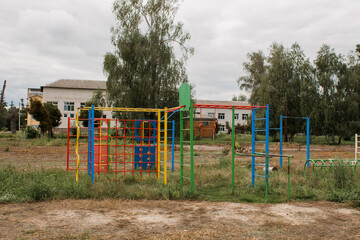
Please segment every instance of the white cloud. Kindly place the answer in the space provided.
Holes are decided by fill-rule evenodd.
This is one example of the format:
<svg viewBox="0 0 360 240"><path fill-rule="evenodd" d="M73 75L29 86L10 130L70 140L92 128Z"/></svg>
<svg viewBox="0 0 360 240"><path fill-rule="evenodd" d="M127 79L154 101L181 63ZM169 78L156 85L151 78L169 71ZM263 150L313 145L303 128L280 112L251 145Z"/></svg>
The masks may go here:
<svg viewBox="0 0 360 240"><path fill-rule="evenodd" d="M290 48L292 43L298 42L312 61L323 43L328 43L339 53L345 54L354 49L360 38L360 2L356 0L341 1L337 0L308 0L300 1L278 0L269 1L265 0L246 1L242 0L184 0L179 8L178 19L184 23L184 27L192 36L190 45L195 47L195 54L187 63L189 80L196 85L197 98L202 98L230 100L232 96L240 93L235 79L244 74L242 65L246 58L246 54L260 49L266 51L272 42L279 42ZM110 41L110 26L115 23L112 11L112 0L67 0L59 1L51 0L45 1L35 0L29 1L13 0L3 2L0 11L0 30L2 34L0 41L0 78L8 80L6 100L18 102L21 97L26 99L26 87L37 87L61 78L86 79L105 79L102 72L102 63L104 54L112 49Z"/></svg>

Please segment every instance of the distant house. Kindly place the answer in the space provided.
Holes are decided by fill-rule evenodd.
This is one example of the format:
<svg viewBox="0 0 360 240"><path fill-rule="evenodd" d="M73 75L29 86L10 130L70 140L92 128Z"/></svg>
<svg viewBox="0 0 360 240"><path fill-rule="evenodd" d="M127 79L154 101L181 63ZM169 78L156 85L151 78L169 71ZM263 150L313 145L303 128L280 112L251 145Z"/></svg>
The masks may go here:
<svg viewBox="0 0 360 240"><path fill-rule="evenodd" d="M211 123L208 119L213 119L218 122L219 132L226 132L226 123L227 121L231 127L232 121L232 109L227 109L204 108L200 109L194 109L194 118L198 121L203 122L201 126L202 127ZM241 101L224 101L202 100L195 100L195 104L223 105L238 106L250 106L249 102ZM245 125L247 124L247 120L251 114L251 110L237 110L236 108L234 118L235 124ZM194 122L194 133L195 135L195 128L199 128L198 124ZM205 136L205 131L201 134L199 131L200 136Z"/></svg>
<svg viewBox="0 0 360 240"><path fill-rule="evenodd" d="M67 120L68 117L72 118L76 118L76 109L80 107L85 105L86 101L90 100L92 97L94 92L99 89L106 91L106 81L80 80L61 79L54 82L41 87L41 88L35 90L41 90L35 92L42 95L42 102L46 103L50 102L57 106L62 114L61 124L58 128L67 128L68 121ZM28 88L28 104L30 104L30 99L34 99L31 94L35 94L34 88ZM111 118L111 112L104 112L104 117ZM28 121L27 125L35 126L33 121ZM31 115L28 115L28 119L31 119Z"/></svg>

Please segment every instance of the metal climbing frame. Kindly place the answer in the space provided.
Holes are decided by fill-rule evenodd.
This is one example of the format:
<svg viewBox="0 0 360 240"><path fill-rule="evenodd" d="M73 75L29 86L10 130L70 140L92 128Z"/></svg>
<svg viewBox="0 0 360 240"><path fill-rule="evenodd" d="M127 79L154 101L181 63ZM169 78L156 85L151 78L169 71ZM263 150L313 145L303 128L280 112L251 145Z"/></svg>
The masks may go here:
<svg viewBox="0 0 360 240"><path fill-rule="evenodd" d="M252 154L258 154L261 156L264 152L258 152L256 147L258 142L259 143L265 144L265 154L268 155L269 153L269 104L265 107L257 107L253 108L252 113ZM252 185L254 188L255 182L255 177L260 177L264 178L265 186L265 198L267 202L268 189L269 165L269 157L267 156L264 157L265 162L256 162L256 156L252 156ZM265 140L256 140L257 132L261 132L265 133ZM256 174L256 170L258 166L264 167L264 175ZM265 116L259 117L260 113L257 114L257 110L261 110L261 109L265 110ZM261 121L266 123L261 125L261 127L257 127Z"/></svg>
<svg viewBox="0 0 360 240"><path fill-rule="evenodd" d="M101 173L105 173L105 178L112 180L118 180L127 178L130 175L132 179L141 179L147 175L150 177L151 173L155 173L158 180L163 179L164 186L167 184L168 156L168 138L173 138L174 134L174 122L167 123L167 114L180 108L161 109L119 108L104 108L91 106L93 107L81 108L77 109L76 126L77 131L75 144L76 164L76 180L78 181L79 170L88 168L88 173L94 182L96 173L99 180ZM150 112L157 113L157 120L104 119L95 117L95 110L104 111ZM79 120L80 111L88 111L89 115L87 133L89 134L82 136ZM69 165L71 161L69 156L68 158L67 170L71 169ZM87 167L80 166L81 163L87 161ZM80 146L87 144L87 151ZM68 143L70 139L70 126L68 132ZM84 143L85 140L80 137L87 137L88 143ZM171 137L168 136L168 131L173 132ZM170 161L173 170L173 157ZM87 153L87 160L85 157L82 153ZM174 152L174 145L172 148L172 156ZM121 174L124 177L120 178Z"/></svg>

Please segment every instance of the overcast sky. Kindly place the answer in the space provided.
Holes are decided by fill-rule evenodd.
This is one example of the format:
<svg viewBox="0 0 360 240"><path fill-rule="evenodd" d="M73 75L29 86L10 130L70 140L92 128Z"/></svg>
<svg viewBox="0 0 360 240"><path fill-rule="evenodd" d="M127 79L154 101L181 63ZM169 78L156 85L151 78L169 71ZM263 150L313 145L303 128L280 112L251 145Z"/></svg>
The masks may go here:
<svg viewBox="0 0 360 240"><path fill-rule="evenodd" d="M293 42L298 42L312 62L322 44L326 43L333 47L337 53L347 54L351 50L355 50L355 45L360 43L360 0L271 0L225 0L184 0L178 13L178 19L184 23L184 29L193 36L189 44L195 48L195 55L188 61L187 70L190 82L196 85L196 97L200 99L231 100L232 96L240 93L236 81L239 76L244 75L242 64L246 59L246 53L259 50L267 51L272 42L282 43L289 48ZM0 85L6 78L7 84L5 95L5 101L18 103L22 97L26 100L26 88L36 88L60 79L73 79L106 80L102 70L103 55L114 48L110 43L110 28L115 22L112 12L112 0L5 0L0 0Z"/></svg>

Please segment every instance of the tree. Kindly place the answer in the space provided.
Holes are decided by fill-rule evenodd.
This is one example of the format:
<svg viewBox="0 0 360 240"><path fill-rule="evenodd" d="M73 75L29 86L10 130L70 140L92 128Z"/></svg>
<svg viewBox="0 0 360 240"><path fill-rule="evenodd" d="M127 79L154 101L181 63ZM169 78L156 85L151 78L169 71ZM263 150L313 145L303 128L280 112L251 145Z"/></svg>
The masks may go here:
<svg viewBox="0 0 360 240"><path fill-rule="evenodd" d="M28 111L33 117L36 121L39 121L39 126L42 134L44 134L46 131L51 130L52 126L52 125L49 113L41 102L37 100L30 100L30 106L28 110Z"/></svg>
<svg viewBox="0 0 360 240"><path fill-rule="evenodd" d="M16 134L18 120L19 118L19 110L11 101L10 107L8 111L8 117L10 124L10 129L12 134Z"/></svg>
<svg viewBox="0 0 360 240"><path fill-rule="evenodd" d="M105 107L106 105L106 101L103 93L104 92L99 89L98 90L94 92L92 98L85 103L85 107L90 107L93 105L96 107ZM88 119L89 118L88 111L81 111L80 114L79 119ZM102 118L103 111L95 110L94 112L95 118ZM84 127L88 127L88 120L83 120L82 123L82 124ZM94 123L94 125L97 125L97 123Z"/></svg>
<svg viewBox="0 0 360 240"><path fill-rule="evenodd" d="M51 127L48 129L49 133L49 136L52 137L53 135L53 128L54 128L58 127L61 123L61 117L62 115L60 111L57 106L56 106L51 103L45 103L44 106L49 115Z"/></svg>
<svg viewBox="0 0 360 240"><path fill-rule="evenodd" d="M7 130L7 126L8 112L6 106L7 108L7 104L4 100L2 109L0 109L0 131Z"/></svg>
<svg viewBox="0 0 360 240"><path fill-rule="evenodd" d="M247 101L247 99L246 95L242 94L240 94L237 98L235 95L232 97L232 101Z"/></svg>
<svg viewBox="0 0 360 240"><path fill-rule="evenodd" d="M108 98L112 106L119 107L129 107L162 108L168 106L174 106L178 105L178 88L182 82L187 82L187 78L185 64L189 56L193 54L193 48L186 45L190 38L190 34L183 32L183 24L179 22L175 22L175 17L179 6L177 0L151 0L147 1L139 0L116 0L113 6L113 12L116 16L117 22L116 26L111 28L112 35L111 39L112 43L115 47L115 53L106 53L103 66L104 72L107 77L107 88ZM181 53L181 57L176 58L176 52ZM146 117L153 117L154 113L149 113Z"/></svg>

